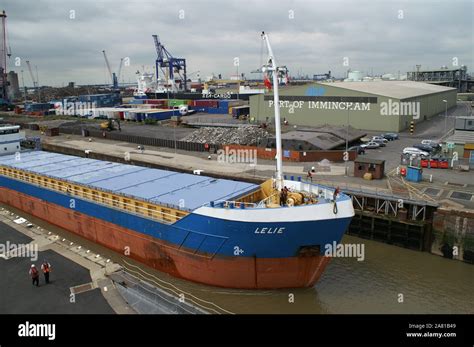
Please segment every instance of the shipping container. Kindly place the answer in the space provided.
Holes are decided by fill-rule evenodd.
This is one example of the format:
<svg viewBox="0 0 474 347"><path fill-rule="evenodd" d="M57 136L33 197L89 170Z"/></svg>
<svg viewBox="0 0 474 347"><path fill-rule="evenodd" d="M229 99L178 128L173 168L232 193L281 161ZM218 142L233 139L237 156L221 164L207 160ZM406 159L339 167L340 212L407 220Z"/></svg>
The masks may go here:
<svg viewBox="0 0 474 347"><path fill-rule="evenodd" d="M153 110L144 112L145 117L148 119L162 120L169 119L173 116L179 115L179 113L177 110L161 109L156 109L158 110Z"/></svg>
<svg viewBox="0 0 474 347"><path fill-rule="evenodd" d="M194 100L192 106L197 107L216 108L218 108L219 102L218 100Z"/></svg>
<svg viewBox="0 0 474 347"><path fill-rule="evenodd" d="M133 104L134 105L138 104L142 104L144 103L144 99L133 99L129 101L129 104Z"/></svg>
<svg viewBox="0 0 474 347"><path fill-rule="evenodd" d="M174 99L170 99L168 102L168 107L178 107L182 105L187 105L188 103L188 101L186 100Z"/></svg>
<svg viewBox="0 0 474 347"><path fill-rule="evenodd" d="M26 103L25 106L25 112L32 112L43 111L47 111L54 106L49 103Z"/></svg>

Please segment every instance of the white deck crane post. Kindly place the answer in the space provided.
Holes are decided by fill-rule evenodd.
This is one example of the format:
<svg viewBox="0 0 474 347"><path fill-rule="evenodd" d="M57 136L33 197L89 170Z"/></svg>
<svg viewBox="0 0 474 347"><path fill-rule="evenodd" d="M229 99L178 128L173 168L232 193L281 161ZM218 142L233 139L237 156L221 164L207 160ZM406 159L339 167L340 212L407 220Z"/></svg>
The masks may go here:
<svg viewBox="0 0 474 347"><path fill-rule="evenodd" d="M262 68L262 73L271 72L273 79L274 108L275 124L276 148L276 158L277 164L275 176L276 184L276 188L279 192L283 187L283 179L282 156L281 124L280 119L280 115L279 94L278 87L279 83L278 78L278 69L275 58L273 54L272 48L269 41L268 35L262 32L262 38L266 43L268 51L268 56L267 63Z"/></svg>

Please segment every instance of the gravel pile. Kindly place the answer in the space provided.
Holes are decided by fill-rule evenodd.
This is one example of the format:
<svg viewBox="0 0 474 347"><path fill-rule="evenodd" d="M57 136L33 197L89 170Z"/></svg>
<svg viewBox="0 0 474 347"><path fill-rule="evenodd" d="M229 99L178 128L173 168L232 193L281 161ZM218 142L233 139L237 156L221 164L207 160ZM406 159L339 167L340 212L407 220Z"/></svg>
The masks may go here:
<svg viewBox="0 0 474 347"><path fill-rule="evenodd" d="M255 126L242 126L237 128L203 127L193 132L181 140L188 142L216 144L229 144L252 145L256 145L258 139L272 136L264 129L259 128Z"/></svg>

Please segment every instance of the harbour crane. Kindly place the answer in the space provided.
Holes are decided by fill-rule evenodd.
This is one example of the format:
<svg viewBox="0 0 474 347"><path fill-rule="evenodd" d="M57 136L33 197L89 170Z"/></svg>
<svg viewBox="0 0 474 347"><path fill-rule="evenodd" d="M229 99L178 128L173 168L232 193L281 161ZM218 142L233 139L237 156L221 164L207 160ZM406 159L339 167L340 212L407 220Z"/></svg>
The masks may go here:
<svg viewBox="0 0 474 347"><path fill-rule="evenodd" d="M0 43L0 101L7 102L8 98L7 88L8 84L7 77L7 55L10 56L7 47L6 20L7 16L4 10L0 15L1 22Z"/></svg>
<svg viewBox="0 0 474 347"><path fill-rule="evenodd" d="M115 72L112 72L109 61L106 54L105 50L103 50L102 53L103 53L107 68L111 78L114 90L118 90L119 89L118 84L120 77L122 69L123 63L124 58L121 58L119 67L117 75Z"/></svg>
<svg viewBox="0 0 474 347"><path fill-rule="evenodd" d="M26 62L28 69L33 85L34 89L37 94L38 100L38 102L40 102L39 85L37 77L35 80L35 78L29 60L26 61ZM36 71L37 73L37 68Z"/></svg>
<svg viewBox="0 0 474 347"><path fill-rule="evenodd" d="M178 89L176 86L175 73L179 75L181 79L182 83L182 87L186 92L187 88L186 61L184 58L177 58L172 56L170 52L166 49L160 41L158 35L152 35L154 41L157 54L156 65L156 76L157 82L159 79L159 70L161 70L167 79L166 82L171 84L173 89Z"/></svg>
<svg viewBox="0 0 474 347"><path fill-rule="evenodd" d="M121 58L120 61L119 68L117 74L117 81L120 81L121 73L123 64L124 58Z"/></svg>

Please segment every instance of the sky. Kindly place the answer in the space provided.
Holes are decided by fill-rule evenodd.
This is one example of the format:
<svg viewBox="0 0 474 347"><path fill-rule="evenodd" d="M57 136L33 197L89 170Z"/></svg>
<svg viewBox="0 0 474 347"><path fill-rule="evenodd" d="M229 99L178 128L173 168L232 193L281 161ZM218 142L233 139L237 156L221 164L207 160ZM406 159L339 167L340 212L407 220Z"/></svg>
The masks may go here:
<svg viewBox="0 0 474 347"><path fill-rule="evenodd" d="M192 78L221 74L225 78L242 71L249 78L260 76L250 72L261 67L268 54L259 35L263 29L269 36L278 65L286 65L292 76L332 72L333 76L344 77L349 69L376 75L387 73L398 74L413 70L416 64L421 64L422 69L467 65L469 73L474 71L474 0L416 0L400 1L378 0L196 0L192 1L176 0L3 0L1 5L7 14L7 36L12 55L8 62L8 68L19 73L23 70L25 85L33 85L25 61L29 60L33 68L37 67L40 85L62 86L72 81L78 84L110 83L102 51L106 50L113 71L117 72L121 57L126 58L130 65L123 67L120 82L135 82L137 70L152 72L156 55L152 35L157 34L165 47L174 57L186 58L188 75ZM239 67L234 66L234 57L239 57Z"/></svg>

